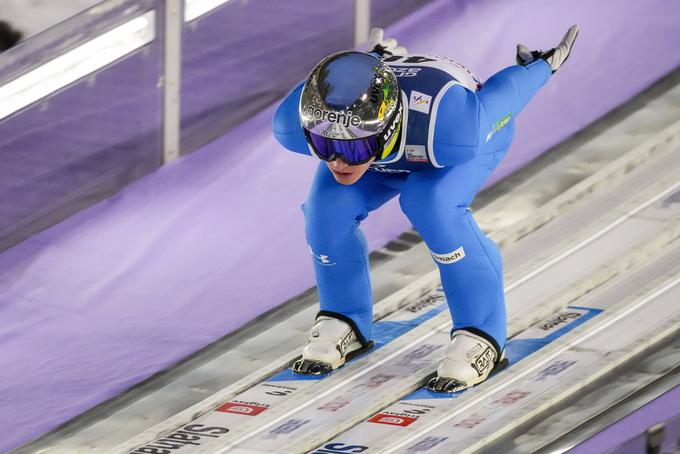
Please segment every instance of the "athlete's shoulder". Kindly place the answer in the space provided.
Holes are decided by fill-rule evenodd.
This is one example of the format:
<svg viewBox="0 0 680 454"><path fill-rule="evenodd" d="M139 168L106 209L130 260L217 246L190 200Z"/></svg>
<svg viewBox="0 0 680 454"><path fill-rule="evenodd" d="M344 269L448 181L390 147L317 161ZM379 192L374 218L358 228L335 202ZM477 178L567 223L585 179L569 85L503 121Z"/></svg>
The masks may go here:
<svg viewBox="0 0 680 454"><path fill-rule="evenodd" d="M435 142L442 144L460 145L469 146L476 146L478 141L478 136L480 103L476 93L459 85L453 85L448 88L441 98L438 108L435 128Z"/></svg>
<svg viewBox="0 0 680 454"><path fill-rule="evenodd" d="M436 158L439 163L446 166L457 165L470 159L476 154L479 144L479 126L480 103L476 93L460 85L453 85L444 93L439 104L434 124L433 147Z"/></svg>

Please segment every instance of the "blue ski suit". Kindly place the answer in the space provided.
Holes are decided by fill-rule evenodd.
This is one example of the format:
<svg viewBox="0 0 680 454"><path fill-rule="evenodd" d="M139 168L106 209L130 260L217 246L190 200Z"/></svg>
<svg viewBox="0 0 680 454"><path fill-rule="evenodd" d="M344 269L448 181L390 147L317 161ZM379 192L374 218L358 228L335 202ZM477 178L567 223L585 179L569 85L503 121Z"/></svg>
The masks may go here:
<svg viewBox="0 0 680 454"><path fill-rule="evenodd" d="M398 149L385 159L375 161L364 175L353 185L342 185L336 182L325 162L320 163L309 195L303 206L307 241L313 258L321 310L352 320L365 341L371 338L372 304L367 245L359 225L371 212L398 195L401 208L427 245L440 272L442 284L453 321L453 330L464 328L488 338L501 351L506 343L506 317L501 256L495 243L482 232L473 218L469 206L480 187L506 154L513 136L515 118L542 85L550 78L551 68L544 60L538 60L526 66L511 66L495 74L482 85L470 70L448 58L432 56L392 56L383 60L391 67L398 79L404 104L404 116ZM273 119L274 136L283 147L295 152L311 155L299 120L298 110L303 83L299 83L281 104Z"/></svg>

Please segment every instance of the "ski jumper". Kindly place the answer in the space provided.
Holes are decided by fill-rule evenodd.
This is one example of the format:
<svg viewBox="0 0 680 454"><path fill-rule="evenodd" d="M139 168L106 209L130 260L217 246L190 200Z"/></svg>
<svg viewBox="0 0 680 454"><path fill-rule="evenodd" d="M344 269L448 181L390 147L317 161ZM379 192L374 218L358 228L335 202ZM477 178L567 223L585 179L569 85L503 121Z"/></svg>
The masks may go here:
<svg viewBox="0 0 680 454"><path fill-rule="evenodd" d="M404 116L398 148L391 155L374 162L366 173L353 185L338 184L324 162L319 165L308 197L303 206L307 241L313 258L321 311L337 314L354 322L364 340L371 339L372 303L367 244L358 224L371 212L398 195L401 208L427 245L440 272L442 284L453 321L453 330L464 328L488 338L501 351L506 343L506 318L501 257L497 246L480 230L468 208L478 190L506 153L512 140L516 116L551 75L551 68L543 59L524 66L511 66L495 74L482 85L471 71L450 59L433 56L391 56L384 59L398 77L404 108ZM273 119L274 137L286 148L298 153L311 154L298 118L302 82L282 102Z"/></svg>

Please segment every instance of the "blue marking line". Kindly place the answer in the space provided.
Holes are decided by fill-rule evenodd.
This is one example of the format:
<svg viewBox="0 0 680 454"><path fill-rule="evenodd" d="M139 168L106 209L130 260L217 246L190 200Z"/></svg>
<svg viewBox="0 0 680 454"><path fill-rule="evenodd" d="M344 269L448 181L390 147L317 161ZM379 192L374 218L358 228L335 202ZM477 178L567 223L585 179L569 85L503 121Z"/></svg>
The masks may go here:
<svg viewBox="0 0 680 454"><path fill-rule="evenodd" d="M374 347L370 350L352 359L349 363L385 346L397 338L405 334L414 328L437 315L448 308L447 304L442 303L429 310L421 315L410 320L402 321L379 321L375 323L372 330L373 334ZM287 368L269 378L266 382L310 380L320 380L334 373L335 371L328 374L320 375L307 375L297 374Z"/></svg>
<svg viewBox="0 0 680 454"><path fill-rule="evenodd" d="M505 352L511 366L520 361L566 334L603 311L602 309L598 309L573 306L567 308L588 311L587 313L572 321L553 333L543 338L527 339L511 339L507 342ZM448 394L444 393L437 393L430 391L425 387L420 388L401 400L432 399L447 399L457 397L466 390L455 393ZM493 379L498 372L497 370L490 375L489 380Z"/></svg>

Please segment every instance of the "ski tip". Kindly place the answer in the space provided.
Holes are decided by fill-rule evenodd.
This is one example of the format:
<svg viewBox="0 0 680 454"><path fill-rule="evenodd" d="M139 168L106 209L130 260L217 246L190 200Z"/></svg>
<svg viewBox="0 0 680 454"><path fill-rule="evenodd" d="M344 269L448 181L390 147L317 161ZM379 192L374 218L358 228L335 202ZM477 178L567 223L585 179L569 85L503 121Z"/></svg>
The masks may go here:
<svg viewBox="0 0 680 454"><path fill-rule="evenodd" d="M304 375L324 375L330 373L333 369L331 365L326 363L310 360L306 360L301 358L293 362L291 370L296 373Z"/></svg>
<svg viewBox="0 0 680 454"><path fill-rule="evenodd" d="M492 372L493 373L501 371L509 366L510 362L508 358L504 357L497 363L497 364Z"/></svg>
<svg viewBox="0 0 680 454"><path fill-rule="evenodd" d="M472 386L465 382L453 378L439 377L436 372L429 375L425 380L427 389L433 392L450 394L460 392ZM502 359L497 363L489 376L490 377L509 366L510 362L503 354Z"/></svg>
<svg viewBox="0 0 680 454"><path fill-rule="evenodd" d="M440 393L445 393L449 394L458 392L464 390L468 388L468 384L462 381L453 378L439 377L434 377L429 380L427 387L429 391Z"/></svg>

